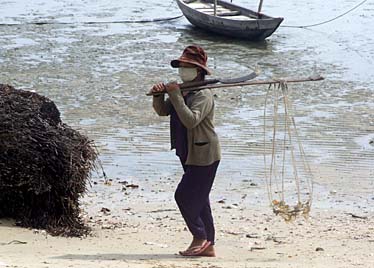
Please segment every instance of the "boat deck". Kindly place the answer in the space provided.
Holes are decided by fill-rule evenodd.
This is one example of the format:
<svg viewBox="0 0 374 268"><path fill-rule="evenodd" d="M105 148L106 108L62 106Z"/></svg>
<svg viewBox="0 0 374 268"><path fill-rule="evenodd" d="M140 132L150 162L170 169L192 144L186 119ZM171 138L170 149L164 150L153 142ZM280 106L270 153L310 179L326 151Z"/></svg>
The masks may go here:
<svg viewBox="0 0 374 268"><path fill-rule="evenodd" d="M255 20L255 18L253 18L246 16L240 14L240 11L229 9L219 5L217 5L217 12L216 16L220 17L224 17L226 19L239 20L246 21L251 20ZM213 16L214 14L214 4L198 1L186 1L185 3L190 7L205 14Z"/></svg>

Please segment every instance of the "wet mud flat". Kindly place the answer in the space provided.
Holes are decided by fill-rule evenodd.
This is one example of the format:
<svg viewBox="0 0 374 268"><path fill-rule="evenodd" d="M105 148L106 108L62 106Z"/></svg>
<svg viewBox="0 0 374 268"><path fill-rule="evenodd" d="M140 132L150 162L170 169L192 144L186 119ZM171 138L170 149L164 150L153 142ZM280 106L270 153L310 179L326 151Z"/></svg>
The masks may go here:
<svg viewBox="0 0 374 268"><path fill-rule="evenodd" d="M77 128L96 141L106 173L113 182L127 181L140 185L138 190L145 200L164 200L165 196L172 202L172 193L181 175L182 170L173 152L169 151L169 126L167 118L159 118L151 109L151 98L144 95L155 82L177 80L177 73L168 66L171 59L178 57L185 46L196 42L207 49L210 66L217 77L234 77L250 71L256 64L263 70L259 79L308 76L316 72L327 78L322 82L289 85L296 113L295 118L315 176L315 205L322 208L344 207L348 210L356 209L372 213L373 193L373 165L374 147L372 142L374 129L372 75L373 51L366 49L374 44L369 24L373 17L373 4L369 4L352 16L316 29L308 30L281 28L265 42L253 43L214 36L196 30L184 19L154 24L83 24L89 20L105 21L127 18L131 19L165 17L164 9L173 14L179 13L177 7L161 1L131 1L127 7L118 8L118 2L97 4L90 2L85 7L65 0L59 4L56 0L39 9L31 4L25 7L4 3L2 23L19 23L12 26L1 26L0 81L21 88L29 88L49 97L57 104L65 121ZM216 90L216 127L222 143L223 158L217 177L213 197L217 201L228 197L234 203L246 193L246 202L267 206L267 202L263 175L263 114L266 86ZM316 10L317 6L325 6L324 12L312 12L308 20L318 21L330 15L326 10L332 10L329 3L300 3L293 0L288 4L299 8L291 9L270 0L266 11L271 15L282 14L288 24L295 24L305 19L305 14L296 10ZM111 196L118 199L116 204L128 203L131 198L123 193L120 187L103 187L103 178L97 175L93 180L92 194L103 195L107 207ZM57 22L57 24L35 25L27 22L40 20ZM341 8L350 7L350 1L345 1ZM341 24L346 31L338 31ZM356 25L349 23L355 17Z"/></svg>

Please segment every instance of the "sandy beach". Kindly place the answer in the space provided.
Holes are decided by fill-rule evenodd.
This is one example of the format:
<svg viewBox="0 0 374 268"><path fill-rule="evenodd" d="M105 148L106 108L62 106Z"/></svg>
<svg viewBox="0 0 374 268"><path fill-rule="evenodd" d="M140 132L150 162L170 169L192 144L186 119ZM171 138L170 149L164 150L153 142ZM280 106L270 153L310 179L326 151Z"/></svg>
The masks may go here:
<svg viewBox="0 0 374 268"><path fill-rule="evenodd" d="M128 196L128 201L116 206L115 210L103 210L98 203L91 204L90 198L97 200L93 192L85 201L84 207L89 208L94 212L87 214L86 220L93 229L90 237L74 238L52 237L41 230L31 230L15 227L12 221L1 220L0 231L0 267L129 267L171 268L178 267L204 267L208 268L231 267L372 267L374 263L374 223L373 212L369 213L369 203L358 201L347 210L314 208L308 221L300 219L292 223L286 223L279 217L275 217L269 207L247 202L245 197L234 203L230 199L218 200L216 192L213 207L216 222L217 242L216 248L218 256L214 258L187 258L178 256L177 252L187 246L191 238L174 203L167 199L165 202L154 202L146 199L137 193L140 189L133 189ZM332 202L344 201L342 196L337 193L331 196ZM104 186L121 189L120 185Z"/></svg>
<svg viewBox="0 0 374 268"><path fill-rule="evenodd" d="M299 218L295 222L287 223L278 216L274 215L270 207L266 205L264 185L258 185L247 180L242 181L240 186L226 185L219 175L213 191L212 198L212 207L216 223L217 257L186 258L178 255L178 251L187 247L191 237L173 200L173 189L175 185L175 179L164 177L149 183L146 188L134 181L127 187L122 183L101 181L93 186L82 201L83 217L92 230L90 236L79 238L52 237L44 231L27 229L16 227L14 221L1 220L0 229L0 267L146 267L168 268L191 267L222 268L239 267L372 267L374 263L374 221L372 184L354 193L341 187L333 188L327 193L319 193L314 196L315 202L309 219ZM364 199L365 194L372 199ZM146 192L144 188L152 189Z"/></svg>

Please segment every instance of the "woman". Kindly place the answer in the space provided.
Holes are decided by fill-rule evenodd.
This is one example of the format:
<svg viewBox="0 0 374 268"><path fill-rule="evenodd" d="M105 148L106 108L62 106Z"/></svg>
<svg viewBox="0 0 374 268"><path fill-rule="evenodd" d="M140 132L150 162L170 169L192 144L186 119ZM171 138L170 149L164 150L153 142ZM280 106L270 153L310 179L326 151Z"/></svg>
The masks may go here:
<svg viewBox="0 0 374 268"><path fill-rule="evenodd" d="M176 154L180 159L184 173L175 193L175 199L182 215L193 237L191 244L186 250L178 253L184 256L215 256L214 246L215 238L215 230L210 206L209 195L221 157L218 138L213 126L214 110L214 98L210 89L182 94L176 82L166 84L160 83L153 86L152 92L167 92L169 97L165 100L163 93L153 97L153 107L159 116L170 116L171 140L171 148L176 150ZM207 55L200 46L188 46L183 52L181 57L171 62L171 66L178 69L182 82L202 81L211 73L207 66Z"/></svg>

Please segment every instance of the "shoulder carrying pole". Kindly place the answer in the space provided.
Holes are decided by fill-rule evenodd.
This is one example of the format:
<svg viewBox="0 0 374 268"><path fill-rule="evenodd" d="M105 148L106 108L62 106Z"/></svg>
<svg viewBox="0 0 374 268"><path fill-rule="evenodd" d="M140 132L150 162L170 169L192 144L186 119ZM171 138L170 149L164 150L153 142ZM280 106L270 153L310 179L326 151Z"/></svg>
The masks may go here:
<svg viewBox="0 0 374 268"><path fill-rule="evenodd" d="M317 76L312 76L304 78L293 78L281 79L265 80L261 80L246 82L227 84L217 84L207 85L195 87L182 88L181 90L182 92L189 91L197 91L205 89L223 88L234 87L239 87L255 85L276 84L283 83L281 82L288 83L308 82L315 81L319 81L324 80L324 77L323 77L319 75L315 75ZM167 92L158 92L156 93L150 92L146 94L148 96L159 95Z"/></svg>

